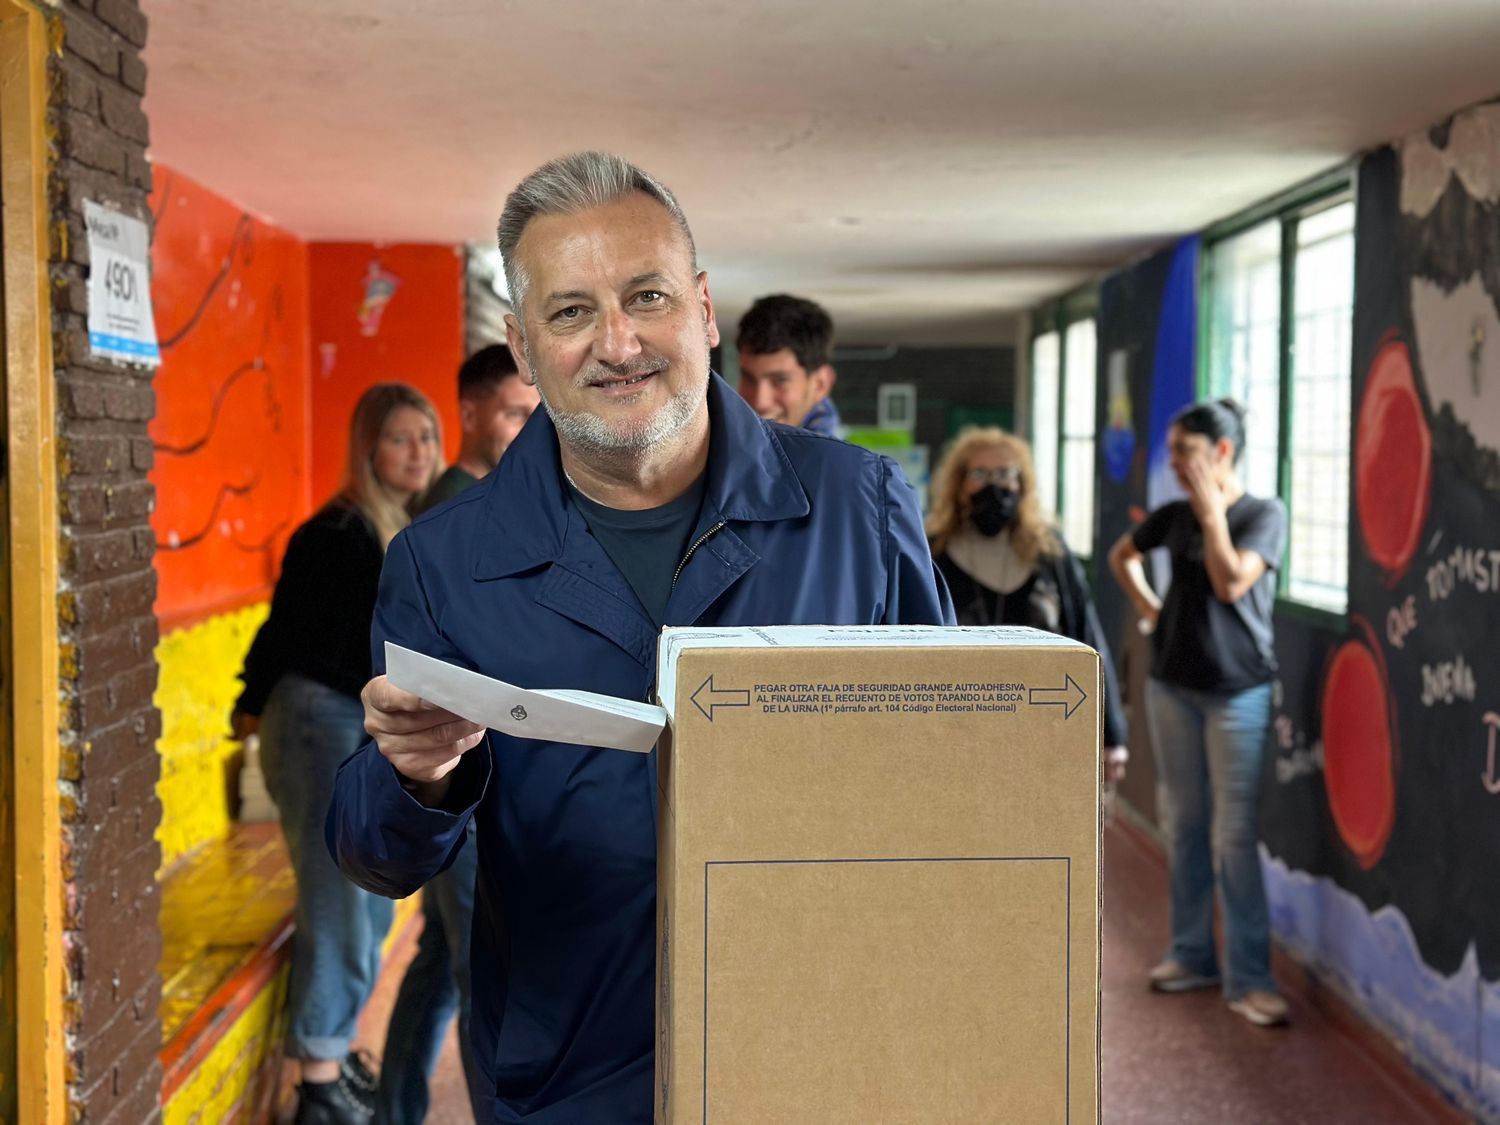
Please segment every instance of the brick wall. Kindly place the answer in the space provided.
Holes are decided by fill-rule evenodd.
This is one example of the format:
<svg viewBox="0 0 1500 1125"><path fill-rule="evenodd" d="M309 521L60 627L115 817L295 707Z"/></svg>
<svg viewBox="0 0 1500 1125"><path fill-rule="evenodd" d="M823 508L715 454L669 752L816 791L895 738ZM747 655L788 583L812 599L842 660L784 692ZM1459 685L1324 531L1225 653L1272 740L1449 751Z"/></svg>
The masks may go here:
<svg viewBox="0 0 1500 1125"><path fill-rule="evenodd" d="M55 369L58 387L62 590L58 599L64 703L61 793L69 982L67 1005L70 1095L74 1121L134 1123L159 1121L159 933L156 841L159 716L151 703L155 683L154 540L149 521L154 492L146 477L154 456L146 428L155 408L150 372L90 358L86 328L88 257L82 204L89 199L149 221L148 123L140 105L147 71L140 57L147 25L136 0L66 0L55 16L52 40L62 44L50 61L53 158L50 197Z"/></svg>

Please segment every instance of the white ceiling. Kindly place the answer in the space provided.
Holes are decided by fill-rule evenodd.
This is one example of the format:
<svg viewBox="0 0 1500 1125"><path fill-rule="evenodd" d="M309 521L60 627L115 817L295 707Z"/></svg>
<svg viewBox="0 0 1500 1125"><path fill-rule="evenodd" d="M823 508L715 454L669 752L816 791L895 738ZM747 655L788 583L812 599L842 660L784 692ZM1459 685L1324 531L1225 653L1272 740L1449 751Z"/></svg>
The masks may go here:
<svg viewBox="0 0 1500 1125"><path fill-rule="evenodd" d="M152 155L310 240L489 242L505 193L542 160L586 147L614 149L671 185L689 214L727 333L754 296L785 289L825 301L847 342L992 342L1007 339L1015 311L1463 105L1500 93L1500 1L1482 0L636 0L146 0Z"/></svg>

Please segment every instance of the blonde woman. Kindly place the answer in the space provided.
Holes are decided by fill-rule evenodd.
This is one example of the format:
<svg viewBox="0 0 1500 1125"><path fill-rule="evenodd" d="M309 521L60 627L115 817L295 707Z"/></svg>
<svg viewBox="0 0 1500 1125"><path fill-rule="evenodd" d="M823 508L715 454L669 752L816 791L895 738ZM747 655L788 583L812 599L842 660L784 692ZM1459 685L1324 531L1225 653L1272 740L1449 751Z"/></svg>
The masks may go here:
<svg viewBox="0 0 1500 1125"><path fill-rule="evenodd" d="M339 493L292 534L267 619L249 650L242 675L245 685L231 719L237 738L259 730L267 786L279 809L298 887L290 985L288 1055L302 1062L296 1122L300 1125L343 1125L371 1120L376 1086L368 1065L350 1048L357 1015L371 992L379 969L381 942L392 920L392 901L357 888L338 871L324 842L323 827L339 764L358 749L364 735L361 690L371 675L370 631L385 548L409 520L409 509L431 485L440 468L441 438L438 417L426 397L402 383L371 386L358 401L351 423L345 484Z"/></svg>
<svg viewBox="0 0 1500 1125"><path fill-rule="evenodd" d="M1081 566L1041 510L1037 496L1034 465L1030 447L1024 440L999 428L965 428L949 446L934 475L927 531L935 562L949 585L959 625L1025 625L1068 636L1093 647L1101 654L1106 683L1104 742L1111 781L1123 775L1128 736L1113 663Z"/></svg>

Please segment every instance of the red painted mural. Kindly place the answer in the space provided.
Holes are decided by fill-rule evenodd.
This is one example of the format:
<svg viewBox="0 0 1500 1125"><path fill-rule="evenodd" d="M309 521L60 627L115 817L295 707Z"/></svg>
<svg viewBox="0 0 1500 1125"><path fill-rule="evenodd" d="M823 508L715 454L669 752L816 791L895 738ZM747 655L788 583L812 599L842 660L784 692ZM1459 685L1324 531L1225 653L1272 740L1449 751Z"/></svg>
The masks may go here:
<svg viewBox="0 0 1500 1125"><path fill-rule="evenodd" d="M349 420L359 395L374 382L401 381L417 387L432 400L443 423L446 462L455 458L459 442L456 377L463 355L463 260L459 247L424 244L319 243L309 246L312 455L311 490L316 502L334 493L341 483Z"/></svg>
<svg viewBox="0 0 1500 1125"><path fill-rule="evenodd" d="M1330 660L1323 693L1321 721L1324 734L1325 783L1335 826L1361 868L1369 870L1382 858L1395 821L1397 763L1395 740L1400 725L1394 720L1389 677L1378 638L1365 620L1356 616L1351 619L1359 638L1343 642Z"/></svg>
<svg viewBox="0 0 1500 1125"><path fill-rule="evenodd" d="M152 296L163 361L155 380L158 412L149 429L155 448L156 506L152 521L157 541L158 616L167 628L183 625L269 595L288 534L308 514L308 247L301 239L248 213L179 172L157 164L153 196Z"/></svg>
<svg viewBox="0 0 1500 1125"><path fill-rule="evenodd" d="M1432 465L1432 436L1414 380L1409 350L1392 332L1379 348L1368 372L1356 430L1356 501L1360 528L1371 559L1387 571L1392 586L1403 576L1417 548L1429 512Z"/></svg>
<svg viewBox="0 0 1500 1125"><path fill-rule="evenodd" d="M463 348L462 256L457 248L442 245L310 244L248 212L170 167L156 167L152 295L163 360L155 382L158 410L150 430L155 449L158 618L171 629L269 596L289 533L341 483L349 417L358 396L374 382L398 380L414 384L431 398L443 419L448 460L457 450L456 374Z"/></svg>

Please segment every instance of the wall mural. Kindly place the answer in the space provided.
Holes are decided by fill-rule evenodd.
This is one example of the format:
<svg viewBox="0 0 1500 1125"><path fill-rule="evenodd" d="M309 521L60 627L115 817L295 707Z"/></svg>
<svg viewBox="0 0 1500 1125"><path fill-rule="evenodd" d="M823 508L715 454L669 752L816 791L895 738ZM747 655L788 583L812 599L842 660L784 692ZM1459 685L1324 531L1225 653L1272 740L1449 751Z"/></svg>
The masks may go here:
<svg viewBox="0 0 1500 1125"><path fill-rule="evenodd" d="M1360 166L1354 354L1350 627L1346 637L1278 627L1278 648L1296 656L1282 671L1283 689L1266 821L1268 889L1278 936L1388 1031L1418 1065L1485 1118L1500 1117L1500 772L1496 746L1500 709L1500 107L1485 105L1366 159Z"/></svg>
<svg viewBox="0 0 1500 1125"><path fill-rule="evenodd" d="M1102 394L1098 419L1102 472L1099 487L1100 530L1095 556L1101 559L1115 540L1156 507L1181 494L1167 462L1166 433L1172 415L1194 399L1195 369L1197 275L1200 241L1189 238L1101 282L1098 321L1098 349ZM1099 600L1108 606L1105 616L1113 624L1124 624L1129 605L1112 581L1100 581Z"/></svg>
<svg viewBox="0 0 1500 1125"><path fill-rule="evenodd" d="M1369 157L1360 164L1353 354L1349 624L1335 631L1278 615L1276 708L1262 804L1263 862L1276 937L1386 1032L1420 1069L1481 1118L1500 1120L1500 651L1500 105L1489 104ZM1192 349L1179 308L1185 243L1105 280L1100 295L1100 545L1106 548L1143 510L1160 502L1161 418L1191 395L1191 361L1162 363L1173 344ZM1145 658L1113 582L1098 583L1102 617L1130 661ZM1136 761L1124 793L1143 811L1152 809L1147 763ZM1164 325L1178 324L1163 348Z"/></svg>
<svg viewBox="0 0 1500 1125"><path fill-rule="evenodd" d="M307 247L299 239L247 213L178 172L158 164L151 202L154 214L152 295L163 361L155 381L157 413L150 430L155 449L153 525L157 539L158 615L168 628L268 595L287 536L307 511Z"/></svg>
<svg viewBox="0 0 1500 1125"><path fill-rule="evenodd" d="M1099 480L1095 594L1101 618L1121 667L1120 680L1127 703L1142 696L1149 659L1149 642L1134 629L1134 614L1119 587L1109 575L1104 560L1111 545L1154 507L1179 494L1167 464L1165 435L1171 416L1193 399L1195 380L1196 306L1199 239L1190 238L1104 280L1100 286L1098 329L1101 398L1099 415L1101 472ZM1131 765L1120 792L1137 810L1155 817L1154 774L1144 715L1136 714L1130 726ZM1156 581L1169 577L1164 551L1152 560Z"/></svg>
<svg viewBox="0 0 1500 1125"><path fill-rule="evenodd" d="M334 494L343 482L349 422L359 396L374 382L402 380L428 395L441 419L447 461L456 457L461 436L458 424L456 374L464 355L464 260L462 247L430 244L312 243L307 250L310 287L308 326L310 337L312 446L309 473L311 503L315 508Z"/></svg>

